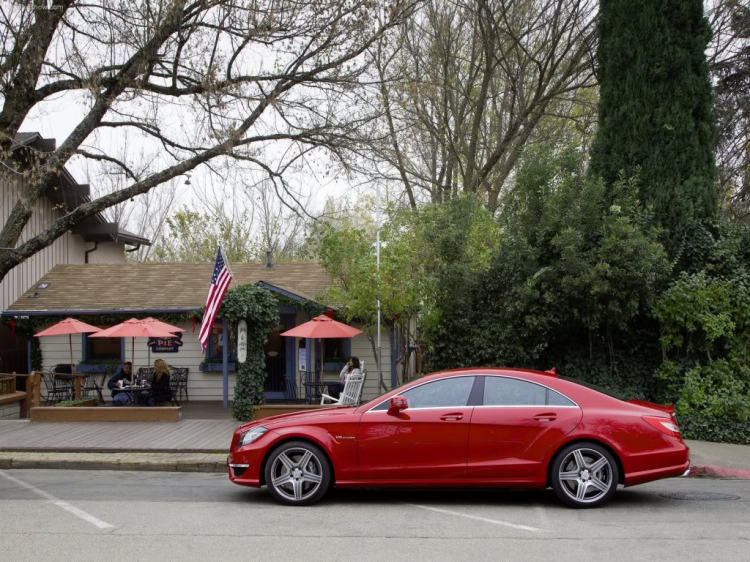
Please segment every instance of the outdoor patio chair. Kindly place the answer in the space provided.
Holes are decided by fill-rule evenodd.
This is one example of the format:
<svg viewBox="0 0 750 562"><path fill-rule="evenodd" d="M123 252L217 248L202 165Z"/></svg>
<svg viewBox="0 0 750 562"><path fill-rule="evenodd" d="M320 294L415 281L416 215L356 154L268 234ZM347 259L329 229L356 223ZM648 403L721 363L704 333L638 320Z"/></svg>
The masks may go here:
<svg viewBox="0 0 750 562"><path fill-rule="evenodd" d="M330 405L339 406L343 405L350 406L355 406L358 404L365 378L364 372L347 376L344 388L339 397L335 398L322 393L321 405Z"/></svg>
<svg viewBox="0 0 750 562"><path fill-rule="evenodd" d="M42 399L44 400L45 405L47 405L64 400L68 400L72 398L73 388L68 381L63 382L58 379L54 373L45 373L42 375L43 385Z"/></svg>
<svg viewBox="0 0 750 562"><path fill-rule="evenodd" d="M189 368L175 367L169 365L170 371L170 386L174 380L177 384L177 399L182 400L183 391L185 397L184 401L189 401L188 388L188 382Z"/></svg>
<svg viewBox="0 0 750 562"><path fill-rule="evenodd" d="M171 404L176 406L180 406L178 399L178 395L180 387L180 382L177 377L170 374L170 378L169 382L171 394Z"/></svg>
<svg viewBox="0 0 750 562"><path fill-rule="evenodd" d="M141 380L150 381L152 380L155 371L154 367L140 367L137 372L137 377L141 379Z"/></svg>
<svg viewBox="0 0 750 562"><path fill-rule="evenodd" d="M102 388L104 387L108 372L93 372L95 373L90 373L86 376L82 390L82 397L88 397L95 393L96 395L98 405L104 405L104 399L102 393Z"/></svg>

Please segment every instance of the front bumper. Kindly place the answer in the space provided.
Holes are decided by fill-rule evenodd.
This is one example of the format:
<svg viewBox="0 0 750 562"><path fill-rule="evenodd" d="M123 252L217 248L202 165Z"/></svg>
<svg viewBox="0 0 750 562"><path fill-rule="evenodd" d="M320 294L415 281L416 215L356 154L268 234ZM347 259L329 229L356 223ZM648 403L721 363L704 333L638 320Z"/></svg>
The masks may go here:
<svg viewBox="0 0 750 562"><path fill-rule="evenodd" d="M236 484L246 486L257 487L261 487L261 477L260 470L262 465L265 448L261 449L250 446L230 452L227 458L227 468L230 481Z"/></svg>

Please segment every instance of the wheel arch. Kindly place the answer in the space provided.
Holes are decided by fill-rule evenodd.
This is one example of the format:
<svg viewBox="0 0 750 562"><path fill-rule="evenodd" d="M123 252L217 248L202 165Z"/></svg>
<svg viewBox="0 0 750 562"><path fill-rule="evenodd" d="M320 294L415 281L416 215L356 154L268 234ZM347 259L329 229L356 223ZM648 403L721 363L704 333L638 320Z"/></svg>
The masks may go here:
<svg viewBox="0 0 750 562"><path fill-rule="evenodd" d="M325 456L331 470L331 485L334 485L336 480L335 467L330 452L325 444L307 435L285 435L269 446L261 461L259 469L259 482L261 486L266 484L265 475L265 469L268 461L272 454L280 447L290 442L306 442L319 448Z"/></svg>
<svg viewBox="0 0 750 562"><path fill-rule="evenodd" d="M625 484L625 472L622 460L615 447L601 438L593 437L578 437L567 441L563 442L558 445L550 456L546 468L546 486L551 486L551 470L555 459L563 448L567 447L573 444L586 443L594 443L606 449L614 457L618 470L618 484Z"/></svg>

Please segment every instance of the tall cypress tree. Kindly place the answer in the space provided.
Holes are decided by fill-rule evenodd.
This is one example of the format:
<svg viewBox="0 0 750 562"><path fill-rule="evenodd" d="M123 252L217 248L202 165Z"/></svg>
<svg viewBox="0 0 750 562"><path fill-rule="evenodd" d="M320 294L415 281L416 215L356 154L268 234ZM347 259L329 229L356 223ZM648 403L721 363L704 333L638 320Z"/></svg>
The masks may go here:
<svg viewBox="0 0 750 562"><path fill-rule="evenodd" d="M710 36L710 28L703 12L703 0L601 0L600 9L598 62L600 86L599 127L592 152L592 170L611 184L622 172L631 177L640 167L641 200L653 208L657 222L668 230L673 241L689 228L692 221L714 216L717 209L715 178L713 95L705 53Z"/></svg>

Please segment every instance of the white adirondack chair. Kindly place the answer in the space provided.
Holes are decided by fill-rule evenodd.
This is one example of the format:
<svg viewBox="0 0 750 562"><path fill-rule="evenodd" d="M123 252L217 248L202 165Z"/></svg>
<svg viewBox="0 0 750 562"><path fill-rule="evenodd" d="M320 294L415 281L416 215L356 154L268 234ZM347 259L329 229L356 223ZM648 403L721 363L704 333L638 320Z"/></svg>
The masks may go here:
<svg viewBox="0 0 750 562"><path fill-rule="evenodd" d="M355 406L359 404L360 399L364 383L365 377L365 373L352 374L347 376L344 388L339 397L335 398L322 393L321 405L338 406Z"/></svg>

